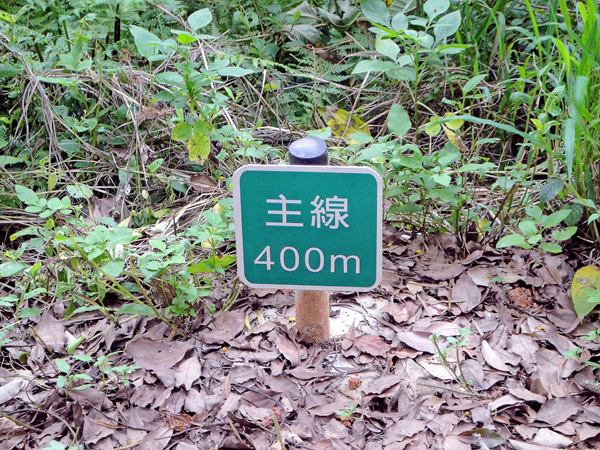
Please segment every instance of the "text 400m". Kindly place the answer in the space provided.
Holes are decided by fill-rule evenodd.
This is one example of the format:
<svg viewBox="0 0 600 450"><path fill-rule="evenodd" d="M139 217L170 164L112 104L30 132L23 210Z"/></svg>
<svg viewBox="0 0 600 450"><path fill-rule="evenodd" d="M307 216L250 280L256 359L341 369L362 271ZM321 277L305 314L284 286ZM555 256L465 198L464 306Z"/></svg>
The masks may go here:
<svg viewBox="0 0 600 450"><path fill-rule="evenodd" d="M325 265L326 259L323 252L319 248L314 247L307 249L304 255L304 264L307 270L314 273L321 272ZM300 262L300 256L298 250L292 246L282 247L279 256L279 261L281 266L285 271L292 272L299 268ZM355 255L330 255L329 264L331 273L335 273L337 267L342 268L344 273L348 273L349 261L353 261L356 275L360 273L360 258ZM268 271L276 263L271 260L271 246L266 246L254 261L254 265L265 265ZM292 255L293 264L286 263L286 254Z"/></svg>

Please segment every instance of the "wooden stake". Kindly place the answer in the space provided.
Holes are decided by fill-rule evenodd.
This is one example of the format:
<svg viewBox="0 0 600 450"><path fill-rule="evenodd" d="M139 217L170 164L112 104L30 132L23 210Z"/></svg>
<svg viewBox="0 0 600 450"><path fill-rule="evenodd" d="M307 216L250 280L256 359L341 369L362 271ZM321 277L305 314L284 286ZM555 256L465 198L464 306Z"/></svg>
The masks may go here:
<svg viewBox="0 0 600 450"><path fill-rule="evenodd" d="M323 343L329 340L330 329L329 326L329 293L325 291L307 290L296 290L296 322L299 334L302 340L309 343Z"/></svg>

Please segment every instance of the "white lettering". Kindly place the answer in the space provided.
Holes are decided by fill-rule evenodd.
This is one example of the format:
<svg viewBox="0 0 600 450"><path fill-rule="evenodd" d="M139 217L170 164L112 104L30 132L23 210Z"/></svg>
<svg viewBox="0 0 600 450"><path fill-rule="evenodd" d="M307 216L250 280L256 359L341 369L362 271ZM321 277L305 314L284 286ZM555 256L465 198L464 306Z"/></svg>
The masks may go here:
<svg viewBox="0 0 600 450"><path fill-rule="evenodd" d="M298 267L299 265L299 255L297 250L293 247L285 247L281 250L280 255L280 263L283 269L289 272L295 271ZM292 268L288 268L285 263L285 253L289 250L290 250L294 253L295 261L294 265Z"/></svg>
<svg viewBox="0 0 600 450"><path fill-rule="evenodd" d="M323 269L324 263L324 257L323 252L318 248L313 248L315 247L308 249L305 254L305 264L307 269L312 272L319 272ZM319 255L320 260L319 265L317 269L313 269L310 264L310 255L312 251L316 251Z"/></svg>
<svg viewBox="0 0 600 450"><path fill-rule="evenodd" d="M347 256L341 255L331 255L331 273L335 273L335 263L337 259L342 259L343 263L343 272L346 273L348 272L348 259L354 259L355 265L356 274L360 274L360 258L354 255Z"/></svg>

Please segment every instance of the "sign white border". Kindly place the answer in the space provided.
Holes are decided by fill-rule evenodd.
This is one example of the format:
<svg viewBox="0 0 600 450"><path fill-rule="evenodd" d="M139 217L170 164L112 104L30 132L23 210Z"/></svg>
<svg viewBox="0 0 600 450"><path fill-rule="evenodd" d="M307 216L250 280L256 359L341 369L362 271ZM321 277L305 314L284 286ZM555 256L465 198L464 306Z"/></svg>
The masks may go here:
<svg viewBox="0 0 600 450"><path fill-rule="evenodd" d="M344 166L313 166L293 165L289 166L283 165L247 165L237 169L233 176L234 214L238 276L245 285L258 289L289 289L312 290L339 291L367 292L378 286L382 279L382 224L383 216L382 193L382 180L378 173L372 169L366 167ZM360 173L372 175L375 179L377 184L377 231L376 280L374 284L369 287L343 286L324 286L302 285L272 284L259 284L250 282L246 279L244 271L244 263L241 206L240 185L241 175L247 171L298 172L335 173Z"/></svg>

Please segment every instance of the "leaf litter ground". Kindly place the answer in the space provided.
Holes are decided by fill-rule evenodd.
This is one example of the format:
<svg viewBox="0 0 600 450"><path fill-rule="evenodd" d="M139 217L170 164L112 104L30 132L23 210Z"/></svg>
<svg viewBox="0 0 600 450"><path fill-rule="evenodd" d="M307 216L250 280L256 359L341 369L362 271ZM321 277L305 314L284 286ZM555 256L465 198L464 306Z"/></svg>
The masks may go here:
<svg viewBox="0 0 600 450"><path fill-rule="evenodd" d="M3 366L0 373L1 449L45 449L53 439L67 445L76 442L89 449L260 449L371 450L505 448L526 450L598 448L600 441L600 407L593 391L595 378L590 367L561 355L580 346L587 360L600 348L599 344L578 338L600 327L589 319L580 324L574 311L568 287L580 262L563 255L544 255L530 250L502 251L472 243L463 257L450 234L407 241L394 227L388 226L384 256L384 280L378 289L369 293L334 293L331 298L332 340L325 345L301 346L294 323L294 292L246 290L236 307L213 322L207 321L186 339L174 338L165 324L153 318L126 315L118 327L93 311L62 321L64 305L53 305L44 315L23 320L27 334L9 336L14 340L2 348ZM471 329L460 354L460 369L452 352L448 352L447 365L472 383L470 395L441 364L430 336L438 332L440 349L448 345L447 338L459 336L459 328ZM97 359L109 355L113 366L137 367L128 377L128 387L116 373L104 374L94 364L67 355L66 346L80 336L86 339L76 352ZM70 375L85 374L85 379L73 379L66 388L57 389L57 357L70 363Z"/></svg>

